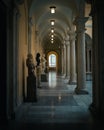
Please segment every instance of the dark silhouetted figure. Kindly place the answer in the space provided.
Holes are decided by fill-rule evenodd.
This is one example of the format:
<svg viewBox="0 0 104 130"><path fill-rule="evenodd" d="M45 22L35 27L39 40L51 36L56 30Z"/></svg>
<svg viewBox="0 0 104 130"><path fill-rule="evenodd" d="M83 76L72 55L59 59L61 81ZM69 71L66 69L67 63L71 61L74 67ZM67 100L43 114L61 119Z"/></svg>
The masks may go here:
<svg viewBox="0 0 104 130"><path fill-rule="evenodd" d="M36 66L36 79L37 87L40 88L41 88L40 85L40 79L41 81L40 77L41 73L40 62L40 53L37 53L36 56L36 63L37 61Z"/></svg>
<svg viewBox="0 0 104 130"><path fill-rule="evenodd" d="M40 65L40 53L37 53L36 56L36 63L37 61L36 67Z"/></svg>

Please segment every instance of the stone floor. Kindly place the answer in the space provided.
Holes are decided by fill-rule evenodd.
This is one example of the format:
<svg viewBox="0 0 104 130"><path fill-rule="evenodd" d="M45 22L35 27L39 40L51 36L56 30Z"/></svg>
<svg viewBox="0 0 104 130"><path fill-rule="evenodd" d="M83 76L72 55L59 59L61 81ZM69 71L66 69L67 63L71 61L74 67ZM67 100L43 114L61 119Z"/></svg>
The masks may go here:
<svg viewBox="0 0 104 130"><path fill-rule="evenodd" d="M63 129L72 130L93 130L97 129L102 130L101 125L100 121L94 119L91 114L88 108L92 101L92 82L90 81L86 81L86 89L89 93L90 94L82 95L77 95L74 91L74 90L76 87L76 85L70 85L68 84L68 80L66 79L62 76L57 76L56 73L52 72L47 75L48 81L49 82L41 82L41 88L38 88L37 91L37 102L27 103L28 102L23 103L17 111L15 120L11 120L5 128L7 130L33 130L37 129L38 130L42 129L47 130L58 130L60 129L65 130Z"/></svg>

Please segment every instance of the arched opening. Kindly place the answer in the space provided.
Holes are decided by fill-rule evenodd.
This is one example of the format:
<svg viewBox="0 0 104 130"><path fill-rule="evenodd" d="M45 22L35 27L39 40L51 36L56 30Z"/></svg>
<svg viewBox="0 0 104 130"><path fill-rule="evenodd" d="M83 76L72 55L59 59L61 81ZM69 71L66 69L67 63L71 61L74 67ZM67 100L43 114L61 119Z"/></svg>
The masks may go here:
<svg viewBox="0 0 104 130"><path fill-rule="evenodd" d="M53 68L51 67L56 68L56 55L54 54L50 54L49 57L48 61L49 59L49 67L51 68Z"/></svg>
<svg viewBox="0 0 104 130"><path fill-rule="evenodd" d="M48 61L47 60L49 70L52 70L57 71L58 57L57 53L53 51L52 51L48 53L47 57Z"/></svg>

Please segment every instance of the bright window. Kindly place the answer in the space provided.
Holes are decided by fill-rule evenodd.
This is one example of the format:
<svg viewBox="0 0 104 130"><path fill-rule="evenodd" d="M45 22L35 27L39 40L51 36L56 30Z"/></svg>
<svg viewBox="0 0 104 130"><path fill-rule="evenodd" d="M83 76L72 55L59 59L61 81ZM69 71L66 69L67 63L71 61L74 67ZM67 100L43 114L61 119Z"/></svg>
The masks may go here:
<svg viewBox="0 0 104 130"><path fill-rule="evenodd" d="M49 67L56 67L56 55L52 54L49 56Z"/></svg>

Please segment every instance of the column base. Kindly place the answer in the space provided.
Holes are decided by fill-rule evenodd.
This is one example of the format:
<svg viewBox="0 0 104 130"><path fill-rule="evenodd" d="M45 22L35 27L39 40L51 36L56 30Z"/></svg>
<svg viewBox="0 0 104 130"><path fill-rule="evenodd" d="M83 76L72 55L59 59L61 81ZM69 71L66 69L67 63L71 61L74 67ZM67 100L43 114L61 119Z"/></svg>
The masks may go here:
<svg viewBox="0 0 104 130"><path fill-rule="evenodd" d="M80 90L76 88L75 91L76 94L88 94L88 91L81 89Z"/></svg>
<svg viewBox="0 0 104 130"><path fill-rule="evenodd" d="M76 85L77 83L73 81L69 81L68 84L72 85Z"/></svg>
<svg viewBox="0 0 104 130"><path fill-rule="evenodd" d="M36 102L37 100L37 95L36 82L36 77L33 75L29 75L27 78L27 95L26 102Z"/></svg>
<svg viewBox="0 0 104 130"><path fill-rule="evenodd" d="M45 73L43 74L41 74L41 82L47 82L47 77Z"/></svg>
<svg viewBox="0 0 104 130"><path fill-rule="evenodd" d="M66 76L66 74L62 74L64 75L61 77L65 78Z"/></svg>

